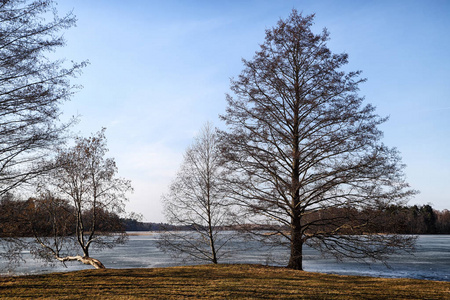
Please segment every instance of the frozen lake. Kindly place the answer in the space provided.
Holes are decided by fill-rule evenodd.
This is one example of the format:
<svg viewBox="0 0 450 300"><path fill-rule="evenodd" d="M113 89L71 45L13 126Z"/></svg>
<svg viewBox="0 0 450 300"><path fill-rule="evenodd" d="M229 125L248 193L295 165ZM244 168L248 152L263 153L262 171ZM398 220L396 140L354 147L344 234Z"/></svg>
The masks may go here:
<svg viewBox="0 0 450 300"><path fill-rule="evenodd" d="M309 271L327 273L397 278L410 278L445 281L450 281L450 235L423 235L418 238L417 251L414 256L404 255L393 256L389 261L391 269L380 263L368 265L350 261L339 263L332 259L325 259L316 251L306 247L304 251L304 270ZM107 249L100 252L91 251L91 256L98 259L108 268L148 268L184 265L189 263L173 258L159 250L156 246L159 234L150 232L142 235L131 235L127 244L119 246L113 249ZM287 264L288 251L284 248L272 249L271 253L260 251L256 249L235 253L232 258L220 260L224 263L244 263L278 265L282 266ZM34 274L53 272L62 272L85 269L91 267L75 262L69 263L66 269L61 263L54 266L43 265L42 262L31 259L30 255L25 253L26 262L22 264L12 272L5 269L6 263L0 260L1 275L11 275Z"/></svg>

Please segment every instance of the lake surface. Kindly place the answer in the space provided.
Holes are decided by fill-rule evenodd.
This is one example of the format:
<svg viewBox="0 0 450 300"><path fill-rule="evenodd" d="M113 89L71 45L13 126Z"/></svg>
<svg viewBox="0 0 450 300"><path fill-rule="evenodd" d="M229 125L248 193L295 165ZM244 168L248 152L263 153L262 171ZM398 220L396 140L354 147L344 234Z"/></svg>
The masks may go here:
<svg viewBox="0 0 450 300"><path fill-rule="evenodd" d="M410 278L445 281L450 281L450 235L423 235L418 237L417 252L413 255L401 255L393 256L389 261L390 269L380 262L368 265L351 261L338 263L335 259L325 259L321 257L320 253L308 247L304 248L304 270L308 271L346 275L357 275L396 278ZM159 233L154 232L141 235L131 235L128 243L112 249L106 249L100 252L91 251L91 256L98 259L108 268L149 268L185 265L190 263L175 259L157 248ZM280 247L269 252L260 246L253 249L236 253L230 258L221 260L222 263L240 263L263 264L282 266L287 265L288 250ZM33 260L28 252L23 254L27 261L12 271L6 270L6 262L0 260L0 275L13 275L34 274L54 272L62 272L86 269L91 267L77 262L68 263L66 269L61 263L54 266L45 265L41 262ZM234 241L239 248L239 243L249 245L246 241Z"/></svg>

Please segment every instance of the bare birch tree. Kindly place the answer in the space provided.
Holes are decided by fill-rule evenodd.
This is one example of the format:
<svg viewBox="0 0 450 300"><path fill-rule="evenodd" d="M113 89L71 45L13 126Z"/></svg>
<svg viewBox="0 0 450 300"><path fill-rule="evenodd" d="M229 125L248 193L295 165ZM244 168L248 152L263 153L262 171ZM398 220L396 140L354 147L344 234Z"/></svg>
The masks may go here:
<svg viewBox="0 0 450 300"><path fill-rule="evenodd" d="M228 208L226 201L226 195L223 191L222 183L224 174L221 165L221 156L215 131L211 124L207 123L196 138L194 143L187 149L180 169L167 194L163 195L164 210L167 221L172 225L179 226L181 230L165 231L160 241L160 247L164 250L200 261L207 261L217 264L222 255L226 254L225 247L231 236L222 232L223 226L229 225L231 221L231 212Z"/></svg>
<svg viewBox="0 0 450 300"><path fill-rule="evenodd" d="M4 194L41 174L46 169L35 163L46 156L54 145L59 143L61 136L68 124L62 125L57 122L60 115L59 105L64 101L68 100L76 87L70 84L70 78L78 74L85 63L77 64L67 64L62 60L50 59L48 53L53 52L59 47L64 46L65 41L60 31L67 29L75 24L75 18L70 12L62 17L57 15L53 1L42 1L6 0L0 2L0 195Z"/></svg>
<svg viewBox="0 0 450 300"><path fill-rule="evenodd" d="M252 60L244 60L244 69L238 78L230 83L233 94L227 96L228 106L225 114L221 116L230 130L222 133L224 155L229 168L235 175L230 184L232 198L246 213L246 222L269 231L260 237L286 243L290 248L289 268L302 269L302 245L307 244L339 258L349 257L355 259L383 260L396 251L413 249L414 237L376 234L374 219L369 215L354 213L364 209L379 208L387 204L400 203L413 194L404 179L403 167L398 151L381 144L382 134L378 127L388 119L377 116L372 105L363 105L363 98L357 95L358 85L365 80L360 78L360 72L343 72L342 67L348 63L348 54L333 54L326 45L330 35L325 28L319 35L311 31L314 15L304 16L294 10L286 20L280 20L275 28L266 30L265 40Z"/></svg>
<svg viewBox="0 0 450 300"><path fill-rule="evenodd" d="M120 220L112 218L124 212L124 203L127 199L126 193L132 190L130 181L116 177L118 170L114 160L105 156L107 151L104 130L91 137L87 138L78 138L74 147L59 152L56 158L56 167L50 174L41 188L44 192L43 200L31 202L33 204L32 211L46 211L50 224L43 224L51 228L51 233L48 237L44 238L36 234L35 239L39 246L32 251L42 258L55 259L62 262L71 261L79 261L85 264L89 264L97 268L105 268L101 262L89 255L91 247L101 249L106 247L111 248L126 241L127 237ZM70 246L75 245L76 249ZM71 204L71 208L66 204Z"/></svg>

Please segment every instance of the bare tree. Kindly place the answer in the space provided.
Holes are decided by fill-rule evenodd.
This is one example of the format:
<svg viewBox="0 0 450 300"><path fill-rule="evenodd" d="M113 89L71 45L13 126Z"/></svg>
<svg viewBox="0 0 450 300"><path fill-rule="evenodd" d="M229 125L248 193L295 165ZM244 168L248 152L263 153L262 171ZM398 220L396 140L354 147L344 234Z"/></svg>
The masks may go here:
<svg viewBox="0 0 450 300"><path fill-rule="evenodd" d="M345 72L340 69L348 62L348 54L333 54L325 45L330 36L325 28L319 35L311 31L314 15L303 16L294 9L288 19L279 21L276 27L266 30L265 40L251 61L243 60L245 67L237 80L232 80L231 89L235 95L227 95L228 107L222 118L229 127L229 132L222 132L224 154L230 168L235 174L231 191L235 202L246 212L246 222L268 230L262 237L286 243L290 248L289 268L302 269L302 249L304 243L341 258L385 260L387 255L399 250L407 250L413 247L415 238L396 235L380 235L373 231L375 219L366 214L364 218L356 219L356 211L402 202L414 193L404 180L403 167L398 152L381 144L382 133L377 127L388 119L375 115L375 107L363 104L363 99L357 95L358 84L365 80L359 78L360 72Z"/></svg>
<svg viewBox="0 0 450 300"><path fill-rule="evenodd" d="M207 123L196 138L194 143L186 151L182 165L174 181L170 186L170 191L162 197L166 219L172 225L178 226L180 230L171 230L164 232L160 241L160 247L177 255L186 256L196 260L207 261L217 264L220 258L228 252L224 249L232 235L223 233L223 227L231 223L231 212L227 206L225 193L222 186L224 174L221 165L221 155L219 151L217 136L211 124Z"/></svg>
<svg viewBox="0 0 450 300"><path fill-rule="evenodd" d="M59 105L70 97L76 87L71 85L69 79L78 74L85 63L77 64L67 64L62 60L49 59L48 53L53 52L59 47L64 46L65 41L59 32L75 25L75 17L70 13L62 17L57 16L53 1L38 0L34 1L14 0L0 1L0 195L5 193L39 175L44 169L35 163L46 155L51 147L58 143L62 133L67 126L56 123L60 114Z"/></svg>
<svg viewBox="0 0 450 300"><path fill-rule="evenodd" d="M79 261L85 264L90 264L96 268L104 268L103 264L95 258L90 257L91 246L98 249L111 248L126 241L127 236L119 219L113 217L120 215L124 210L124 203L127 199L125 194L132 190L130 181L116 177L118 170L113 159L104 157L107 151L104 130L91 137L87 138L78 138L74 147L59 152L56 158L56 167L50 174L42 185L41 190L45 191L44 196L41 200L32 202L32 210L40 215L42 211L46 212L47 222L42 223L42 218L34 223L34 228L42 227L35 233L42 233L43 229L48 227L49 233L46 238L41 237L42 234L35 234L35 239L41 248L33 250L34 254L47 259L55 259L62 262L71 261ZM74 249L70 246L75 243L78 254L73 254Z"/></svg>

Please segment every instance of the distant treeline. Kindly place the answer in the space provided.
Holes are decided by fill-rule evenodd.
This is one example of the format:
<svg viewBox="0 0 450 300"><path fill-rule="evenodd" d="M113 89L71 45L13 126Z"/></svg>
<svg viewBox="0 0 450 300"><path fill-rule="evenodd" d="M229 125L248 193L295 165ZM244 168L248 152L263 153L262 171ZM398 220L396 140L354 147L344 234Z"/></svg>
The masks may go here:
<svg viewBox="0 0 450 300"><path fill-rule="evenodd" d="M374 225L371 232L386 233L411 234L450 234L450 210L445 210L441 211L433 209L431 205L428 204L420 206L416 205L410 206L399 206L393 205L381 210L368 210L360 211L342 208L338 209L334 208L318 212L307 217L319 219L323 218L339 218L339 216L347 216L351 214L354 220L353 228L357 228L358 223L364 222L368 220ZM197 226L196 224L181 227L163 223L142 222L132 219L124 219L123 222L126 231L150 231L173 230L190 230ZM318 221L318 226L309 230L322 230L320 223ZM351 226L347 233L359 233L353 231ZM232 226L224 229L237 229Z"/></svg>
<svg viewBox="0 0 450 300"><path fill-rule="evenodd" d="M30 198L25 201L14 198L10 193L0 198L0 237L26 237L39 236L43 237L56 236L72 236L76 234L76 211L73 206L69 201L56 198L43 199ZM125 227L121 218L116 214L105 210L101 208L89 209L82 211L85 228L91 228L92 220L96 217L95 231L108 233L115 232L123 232Z"/></svg>
<svg viewBox="0 0 450 300"><path fill-rule="evenodd" d="M124 226L125 230L128 231L152 231L175 230L191 230L195 229L192 227L199 226L194 224L189 226L177 226L165 223L142 222L138 221L134 219L122 219Z"/></svg>
<svg viewBox="0 0 450 300"><path fill-rule="evenodd" d="M395 229L395 233L408 234L450 234L450 211L446 209L441 211L433 209L430 204L420 206L416 205L410 206L391 206L386 209L382 215L387 219L397 219L399 221ZM386 220L386 224L390 223Z"/></svg>
<svg viewBox="0 0 450 300"><path fill-rule="evenodd" d="M306 222L316 224L307 230L306 233L333 229L328 227L343 227L347 229L338 231L343 234L386 233L411 234L450 234L450 210L441 211L433 209L431 205L398 206L394 205L378 209L357 210L352 208L330 208L316 212L304 217ZM73 208L67 201L56 199L50 203L43 200L30 198L26 201L18 200L10 195L0 197L0 237L15 237L39 235L46 236L55 234L51 227L51 215L47 212L50 208L64 223L58 231L58 235L73 235L75 231L73 218L74 212ZM143 222L133 219L124 219L112 213L97 209L95 213L99 220L96 230L103 232L138 231L187 230L191 230L202 226L194 224L184 226L176 226L164 223ZM87 210L83 212L86 216L85 220L89 221L94 212ZM243 225L235 226L220 228L226 230L242 229ZM358 231L359 227L369 228L370 231ZM255 228L259 225L248 224L244 226ZM358 226L369 222L372 226ZM278 228L278 230L287 230L287 228ZM334 222L328 222L331 218Z"/></svg>

